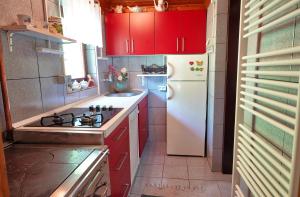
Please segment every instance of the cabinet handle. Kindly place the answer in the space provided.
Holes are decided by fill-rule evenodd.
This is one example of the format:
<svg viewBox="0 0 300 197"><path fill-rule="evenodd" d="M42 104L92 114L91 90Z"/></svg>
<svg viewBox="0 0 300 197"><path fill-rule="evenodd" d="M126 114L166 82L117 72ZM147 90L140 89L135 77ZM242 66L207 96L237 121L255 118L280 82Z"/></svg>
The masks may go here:
<svg viewBox="0 0 300 197"><path fill-rule="evenodd" d="M177 37L176 42L176 48L177 46L176 51L179 52L179 37Z"/></svg>
<svg viewBox="0 0 300 197"><path fill-rule="evenodd" d="M120 163L118 167L114 169L116 170L114 171L120 171L122 168L128 156L128 155L127 151L125 154L124 152L124 155L122 159L121 159L119 163Z"/></svg>
<svg viewBox="0 0 300 197"><path fill-rule="evenodd" d="M126 52L129 53L129 40L126 40Z"/></svg>
<svg viewBox="0 0 300 197"><path fill-rule="evenodd" d="M182 37L182 52L186 51L185 50L185 39L186 38Z"/></svg>
<svg viewBox="0 0 300 197"><path fill-rule="evenodd" d="M124 184L125 188L126 187L123 194L123 197L126 197L126 194L129 188L130 184Z"/></svg>
<svg viewBox="0 0 300 197"><path fill-rule="evenodd" d="M127 130L127 127L125 127L122 131L120 135L118 137L114 138L114 141L119 141L124 134Z"/></svg>
<svg viewBox="0 0 300 197"><path fill-rule="evenodd" d="M134 40L132 38L131 45L131 52L134 53Z"/></svg>

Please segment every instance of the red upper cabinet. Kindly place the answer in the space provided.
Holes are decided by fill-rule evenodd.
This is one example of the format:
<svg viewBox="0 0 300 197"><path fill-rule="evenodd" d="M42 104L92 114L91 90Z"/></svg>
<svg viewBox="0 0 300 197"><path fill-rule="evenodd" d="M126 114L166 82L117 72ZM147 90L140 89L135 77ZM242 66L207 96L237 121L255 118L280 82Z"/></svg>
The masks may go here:
<svg viewBox="0 0 300 197"><path fill-rule="evenodd" d="M154 13L152 12L146 12L142 13L130 13L130 25L131 49L130 53L133 55L137 55L154 54Z"/></svg>
<svg viewBox="0 0 300 197"><path fill-rule="evenodd" d="M206 51L206 10L198 10L196 11L183 11L181 12L182 18L182 23L180 35L181 39L181 48L180 53L186 54L205 53Z"/></svg>
<svg viewBox="0 0 300 197"><path fill-rule="evenodd" d="M107 14L105 18L106 38L107 55L141 55L164 54L194 54L205 53L206 49L206 10L193 10L189 11L150 12L117 14L113 13Z"/></svg>
<svg viewBox="0 0 300 197"><path fill-rule="evenodd" d="M174 11L158 13L155 13L155 50L156 54L190 54L205 53L206 49L206 10L194 10L190 11Z"/></svg>
<svg viewBox="0 0 300 197"><path fill-rule="evenodd" d="M107 55L141 55L154 54L154 12L145 12L143 13L130 13L117 14L111 13L106 15L106 41Z"/></svg>
<svg viewBox="0 0 300 197"><path fill-rule="evenodd" d="M174 54L179 53L179 47L180 41L179 34L180 28L179 21L181 20L179 12L156 12L155 15L155 53L158 54Z"/></svg>
<svg viewBox="0 0 300 197"><path fill-rule="evenodd" d="M107 55L129 55L130 53L130 40L129 13L117 14L113 14L111 13L106 15L105 19L106 39L106 51Z"/></svg>

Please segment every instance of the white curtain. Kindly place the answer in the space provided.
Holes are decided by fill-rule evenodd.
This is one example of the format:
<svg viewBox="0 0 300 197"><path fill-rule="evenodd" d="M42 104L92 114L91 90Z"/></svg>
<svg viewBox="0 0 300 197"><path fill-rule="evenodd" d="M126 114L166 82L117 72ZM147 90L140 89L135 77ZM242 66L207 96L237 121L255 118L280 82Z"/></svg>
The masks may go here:
<svg viewBox="0 0 300 197"><path fill-rule="evenodd" d="M71 44L67 44L63 45L64 53L64 59L65 75L71 75L72 79L79 78L84 78L86 74L84 64L82 44L89 44L94 46L103 47L102 38L101 15L101 11L99 5L95 4L93 0L62 0L63 11L64 15L62 20L63 24L63 32L65 36L77 40L77 43Z"/></svg>
<svg viewBox="0 0 300 197"><path fill-rule="evenodd" d="M63 27L64 35L74 39L81 43L95 45L93 46L103 47L102 37L101 16L101 12L99 4L95 4L93 0L62 0L62 4L63 8L64 16L62 20L63 22Z"/></svg>

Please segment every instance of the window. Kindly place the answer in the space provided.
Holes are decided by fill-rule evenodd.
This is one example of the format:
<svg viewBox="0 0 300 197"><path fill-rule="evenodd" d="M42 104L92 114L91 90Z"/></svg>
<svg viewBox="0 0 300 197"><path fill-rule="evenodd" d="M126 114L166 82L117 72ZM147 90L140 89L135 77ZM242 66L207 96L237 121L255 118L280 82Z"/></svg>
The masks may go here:
<svg viewBox="0 0 300 197"><path fill-rule="evenodd" d="M84 60L83 45L80 43L74 43L72 44L66 44L63 46L64 54L64 60L65 74L67 75L71 75L72 80L73 79L80 78L85 78L86 74L84 62Z"/></svg>
<svg viewBox="0 0 300 197"><path fill-rule="evenodd" d="M78 42L74 44L65 44L63 47L65 54L64 53L65 73L67 75L71 75L72 79L79 78L85 78L86 74L85 70L84 59L83 47L82 43L89 44L100 47L103 47L102 39L101 16L101 10L98 4L91 0L62 0L62 5L64 16L62 20L63 24L63 31L65 36L75 39Z"/></svg>

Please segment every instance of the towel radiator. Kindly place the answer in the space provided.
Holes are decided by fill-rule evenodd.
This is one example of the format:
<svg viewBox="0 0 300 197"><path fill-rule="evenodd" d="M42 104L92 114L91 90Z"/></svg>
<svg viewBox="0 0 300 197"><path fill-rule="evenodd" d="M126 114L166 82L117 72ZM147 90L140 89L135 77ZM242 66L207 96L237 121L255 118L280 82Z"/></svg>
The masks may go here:
<svg viewBox="0 0 300 197"><path fill-rule="evenodd" d="M296 46L294 40L296 35L295 30L297 25L300 26L300 0L241 0L241 7L238 73L235 130L232 196L242 197L245 196L256 196L295 197L299 195L300 143L299 129L300 97L300 46ZM288 27L293 27L293 43L288 47L284 48L268 49L260 51L259 47L264 36Z"/></svg>

